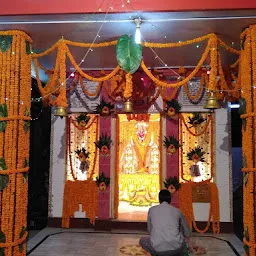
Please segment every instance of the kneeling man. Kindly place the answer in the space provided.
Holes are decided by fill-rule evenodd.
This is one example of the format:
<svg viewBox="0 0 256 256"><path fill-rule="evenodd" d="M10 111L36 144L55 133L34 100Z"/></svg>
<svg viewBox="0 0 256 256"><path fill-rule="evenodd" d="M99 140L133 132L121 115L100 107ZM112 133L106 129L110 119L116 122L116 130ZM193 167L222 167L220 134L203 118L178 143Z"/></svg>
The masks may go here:
<svg viewBox="0 0 256 256"><path fill-rule="evenodd" d="M180 210L171 205L171 193L167 190L161 190L159 193L159 200L160 204L149 209L148 216L147 226L148 226L149 237L142 237L140 240L140 245L148 252L153 256L163 256L182 255L182 252L185 245L185 237L191 237L191 232L186 220Z"/></svg>

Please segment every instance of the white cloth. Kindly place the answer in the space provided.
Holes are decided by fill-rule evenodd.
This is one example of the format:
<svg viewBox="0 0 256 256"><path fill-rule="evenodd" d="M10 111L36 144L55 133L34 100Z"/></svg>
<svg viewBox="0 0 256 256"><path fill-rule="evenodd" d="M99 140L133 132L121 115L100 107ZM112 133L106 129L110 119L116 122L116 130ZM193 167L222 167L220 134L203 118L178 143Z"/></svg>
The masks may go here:
<svg viewBox="0 0 256 256"><path fill-rule="evenodd" d="M150 240L153 247L156 251L160 252L172 250L176 250L180 248L184 242L184 237L188 237L191 236L191 232L186 220L180 210L170 205L166 202L164 202L159 205L151 207L148 213L148 230L150 234Z"/></svg>

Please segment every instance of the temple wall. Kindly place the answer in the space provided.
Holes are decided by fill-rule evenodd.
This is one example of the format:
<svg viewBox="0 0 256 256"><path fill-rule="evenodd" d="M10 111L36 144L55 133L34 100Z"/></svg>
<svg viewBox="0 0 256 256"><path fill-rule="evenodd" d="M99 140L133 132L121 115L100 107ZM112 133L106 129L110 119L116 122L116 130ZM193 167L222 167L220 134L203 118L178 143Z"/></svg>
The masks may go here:
<svg viewBox="0 0 256 256"><path fill-rule="evenodd" d="M232 190L231 167L231 149L230 138L231 134L229 130L229 114L227 109L220 109L215 111L216 151L216 170L215 181L219 189L220 211L220 222L232 222ZM52 142L51 144L52 154L50 176L49 207L49 217L62 217L63 197L65 178L65 155L66 149L65 126L65 118L61 119L53 116L52 121ZM196 221L207 221L209 212L209 204L203 203L194 203L194 210ZM204 111L203 106L204 102L202 100L202 104L194 105L183 99L181 92L179 100L183 105L183 112ZM73 98L74 105L70 108L76 112L88 111L91 107L87 105L79 104L77 100ZM111 159L111 188L110 193L113 198L113 186L114 179L113 175L115 162L113 156ZM163 179L168 176L168 165L167 167L168 157L164 156L163 160L165 159L163 166ZM113 200L110 200L109 216L113 216ZM163 132L168 131L168 121L162 123L167 124L163 131ZM114 131L115 122L113 118L112 123L112 135ZM153 107L152 112L156 112L157 107ZM114 153L114 149L112 146L112 154ZM162 105L160 101L158 105Z"/></svg>

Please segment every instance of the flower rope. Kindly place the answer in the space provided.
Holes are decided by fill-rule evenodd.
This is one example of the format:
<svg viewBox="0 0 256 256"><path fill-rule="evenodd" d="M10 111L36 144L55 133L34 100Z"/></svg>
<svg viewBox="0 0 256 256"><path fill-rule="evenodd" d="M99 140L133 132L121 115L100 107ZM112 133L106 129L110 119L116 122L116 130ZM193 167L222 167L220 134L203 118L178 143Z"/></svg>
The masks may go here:
<svg viewBox="0 0 256 256"><path fill-rule="evenodd" d="M85 95L89 97L94 97L98 95L99 94L102 87L102 83L100 81L98 84L96 89L94 93L90 93L85 87L84 83L83 82L83 78L80 74L79 76L79 79L80 85Z"/></svg>
<svg viewBox="0 0 256 256"><path fill-rule="evenodd" d="M81 76L89 80L97 82L102 82L110 79L115 75L116 75L120 68L119 64L112 72L107 75L103 77L97 78L91 76L83 72L81 68L78 66L71 53L69 49L67 47L67 55L69 58L71 62L74 67L79 73Z"/></svg>
<svg viewBox="0 0 256 256"><path fill-rule="evenodd" d="M78 125L76 120L75 120L71 117L69 117L70 120L73 125L78 129L84 131L84 130L88 130L95 122L96 120L97 122L98 116L96 115L89 124L84 127L82 127Z"/></svg>
<svg viewBox="0 0 256 256"><path fill-rule="evenodd" d="M190 134L197 137L198 136L200 136L206 132L209 126L213 119L212 120L212 115L209 115L208 118L207 122L204 127L202 131L199 133L195 133L190 130L192 129L190 129L185 121L185 120L182 114L180 114L181 119L187 130Z"/></svg>
<svg viewBox="0 0 256 256"><path fill-rule="evenodd" d="M205 73L204 72L201 76L200 82L200 86L196 94L192 95L191 95L189 91L188 84L184 84L184 88L187 96L190 100L194 101L198 99L200 97L201 97L204 87L204 85L208 86L208 75Z"/></svg>
<svg viewBox="0 0 256 256"><path fill-rule="evenodd" d="M181 81L176 83L168 83L161 81L155 77L152 73L146 66L143 60L142 59L141 66L143 70L152 81L155 82L156 86L161 87L170 88L179 87L183 85L193 78L198 72L205 61L210 50L210 45L209 42L198 64L192 72L185 78ZM216 73L215 75L215 80L216 78Z"/></svg>

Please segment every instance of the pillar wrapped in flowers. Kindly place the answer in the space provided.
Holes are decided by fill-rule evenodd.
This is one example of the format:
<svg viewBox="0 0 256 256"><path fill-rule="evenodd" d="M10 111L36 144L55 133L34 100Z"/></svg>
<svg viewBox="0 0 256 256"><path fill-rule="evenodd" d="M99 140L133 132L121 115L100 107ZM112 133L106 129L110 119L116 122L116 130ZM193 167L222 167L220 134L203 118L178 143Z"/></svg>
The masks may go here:
<svg viewBox="0 0 256 256"><path fill-rule="evenodd" d="M255 87L256 83L256 24L246 29L241 35L241 45L240 68L242 91L242 95L240 113L243 121L242 124L242 133L243 167L242 171L244 172L244 192L243 194L244 198L243 202L244 206L244 241L245 255L256 256L256 245L255 226L256 222L255 211L255 173L256 169L255 162L255 154L256 150L255 141L255 132L256 120L255 116L256 104L256 91Z"/></svg>
<svg viewBox="0 0 256 256"><path fill-rule="evenodd" d="M29 153L29 138L31 90L31 46L32 40L25 33L18 31L0 31L0 220L0 255L26 255L27 219L27 204L28 178L27 180Z"/></svg>

